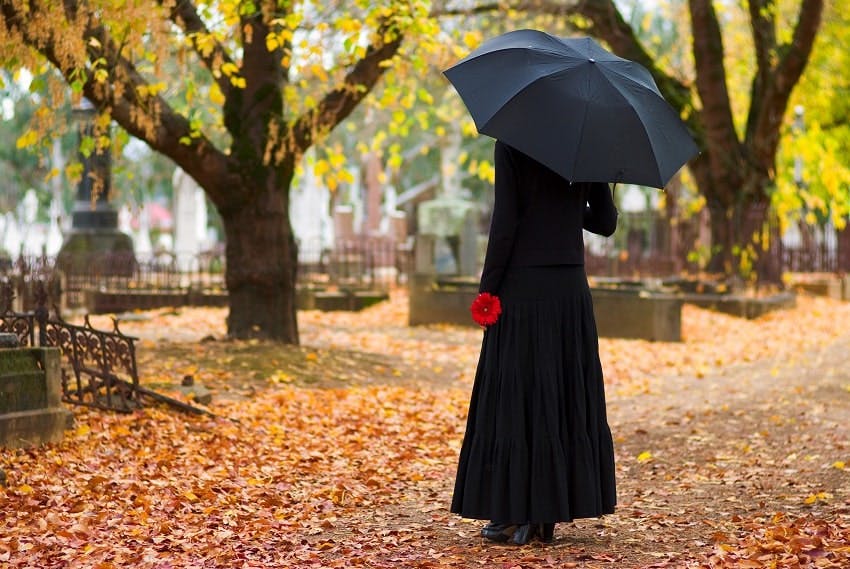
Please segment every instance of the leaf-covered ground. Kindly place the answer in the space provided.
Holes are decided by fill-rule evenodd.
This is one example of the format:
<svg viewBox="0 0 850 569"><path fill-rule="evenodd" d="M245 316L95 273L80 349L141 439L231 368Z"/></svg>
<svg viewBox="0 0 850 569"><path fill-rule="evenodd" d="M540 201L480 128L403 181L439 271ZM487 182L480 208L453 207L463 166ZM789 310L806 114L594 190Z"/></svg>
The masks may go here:
<svg viewBox="0 0 850 569"><path fill-rule="evenodd" d="M683 315L684 342L675 344L609 339L600 340L609 401L609 418L616 441L620 503L614 516L558 525L553 545L496 546L478 538L479 521L460 519L446 512L481 333L476 329L444 326L407 328L406 297L395 293L392 300L359 313L301 312L302 347L224 340L224 312L216 308L142 313L121 320L121 330L139 337L139 364L144 384L171 394L186 374L215 392L210 408L219 418L197 417L154 406L128 416L75 409L76 422L63 443L32 450L0 450L0 467L7 477L0 489L0 567L594 567L605 568L850 567L850 304L801 296L795 309L748 321L686 306Z"/></svg>

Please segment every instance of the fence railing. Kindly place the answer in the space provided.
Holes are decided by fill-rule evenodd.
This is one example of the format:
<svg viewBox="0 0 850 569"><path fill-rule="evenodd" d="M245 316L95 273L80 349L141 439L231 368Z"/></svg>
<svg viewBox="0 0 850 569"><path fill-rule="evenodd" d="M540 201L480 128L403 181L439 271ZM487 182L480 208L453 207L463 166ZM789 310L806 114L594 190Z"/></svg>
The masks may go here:
<svg viewBox="0 0 850 569"><path fill-rule="evenodd" d="M34 306L29 283L39 280L61 289L64 307L85 307L90 292L117 291L136 294L138 308L152 308L158 305L145 306L145 299L156 302L156 295L171 293L187 300L174 300L189 303L200 294L203 302L216 296L218 305L226 301L226 264L224 252L219 249L198 255L163 254L144 258L123 254L92 255L83 265L85 269L66 274L56 271L56 259L42 256L0 260L0 279L16 282L20 310ZM709 249L700 243L707 239L707 218L703 216L672 222L661 212L621 213L617 233L610 239L588 238L586 245L586 266L589 275L619 278L663 277L699 272ZM312 240L299 243L298 284L316 287L382 290L406 285L413 270L412 241L401 242L385 237L359 237L347 240L337 240L331 247ZM822 229L808 234L801 228L802 237L794 242L780 238L778 224L769 223L770 246L759 252L761 267L768 267L773 273L792 272L850 272L850 230Z"/></svg>
<svg viewBox="0 0 850 569"><path fill-rule="evenodd" d="M140 385L136 359L135 337L126 335L119 330L117 320L113 320L113 330L94 329L86 315L82 326L65 321L59 314L51 314L47 306L51 299L44 282L39 280L33 286L36 305L33 311L17 312L12 309L15 294L11 283L5 281L0 288L0 332L16 334L20 346L58 348L61 354L60 376L63 402L128 413L142 406L145 399L161 402L190 413L212 415L210 412L154 391Z"/></svg>

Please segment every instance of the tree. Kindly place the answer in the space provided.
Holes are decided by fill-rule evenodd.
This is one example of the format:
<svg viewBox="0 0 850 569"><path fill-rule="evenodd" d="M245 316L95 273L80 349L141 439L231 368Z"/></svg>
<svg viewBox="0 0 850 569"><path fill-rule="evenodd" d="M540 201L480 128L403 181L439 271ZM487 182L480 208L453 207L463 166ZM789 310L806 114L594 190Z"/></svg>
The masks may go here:
<svg viewBox="0 0 850 569"><path fill-rule="evenodd" d="M396 0L315 2L308 0L191 0L161 1L73 0L33 2L22 0L1 0L0 61L5 68L26 68L45 76L45 103L63 96L55 82L56 73L76 97L87 97L100 112L98 148L110 144L104 133L112 121L176 163L200 184L221 216L226 240L226 282L229 294L228 333L234 337L264 337L291 343L298 343L295 303L297 250L288 216L289 189L299 158L352 112L399 56L403 38L430 32L425 2ZM197 82L198 68L203 68L203 83ZM204 116L217 117L211 124Z"/></svg>
<svg viewBox="0 0 850 569"><path fill-rule="evenodd" d="M751 262L766 245L762 237L762 228L768 213L769 194L775 181L776 157L790 96L806 65L821 21L823 0L802 0L793 11L787 3L770 0L751 0L747 3L754 61L743 128L736 127L736 115L731 98L724 46L724 20L710 0L689 0L695 92L686 84L666 74L657 67L619 15L613 1L601 0L579 4L578 10L592 21L589 30L609 42L619 54L639 61L650 68L663 93L688 123L695 134L702 151L689 167L710 210L713 253L708 269L728 274Z"/></svg>
<svg viewBox="0 0 850 569"><path fill-rule="evenodd" d="M850 38L850 7L847 0L834 0L827 4L823 18L824 24L818 35L809 64L791 100L791 105L801 116L785 130L779 154L780 169L776 191L773 195L773 204L784 223L801 222L810 227L830 219L836 228L844 229L850 211L850 166L846 158L850 152L850 102L846 95L849 86L846 71L850 65L850 55L844 47Z"/></svg>
<svg viewBox="0 0 850 569"><path fill-rule="evenodd" d="M740 58L742 54L726 52L724 39L741 26L734 18L735 5L704 0L688 0L693 66L693 78L663 68L666 54L652 54L625 19L614 0L581 0L570 2L555 0L522 0L510 4L514 10L557 15L571 20L574 27L606 42L617 55L642 63L651 72L661 92L691 128L702 153L690 163L690 170L711 214L712 257L708 269L729 274L738 272L741 262L749 263L766 244L762 239L762 227L768 213L769 196L775 182L776 158L790 97L805 68L820 25L824 0L749 0L746 4L752 54L747 101L742 114L737 113L731 95L727 60L732 56ZM502 5L485 2L476 5L474 11L505 9Z"/></svg>

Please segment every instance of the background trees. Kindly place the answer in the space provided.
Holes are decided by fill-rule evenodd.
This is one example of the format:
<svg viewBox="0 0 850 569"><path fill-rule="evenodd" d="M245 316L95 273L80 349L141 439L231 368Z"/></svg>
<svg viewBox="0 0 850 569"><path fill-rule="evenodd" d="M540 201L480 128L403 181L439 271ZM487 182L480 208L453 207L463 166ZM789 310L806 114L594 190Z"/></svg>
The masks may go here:
<svg viewBox="0 0 850 569"><path fill-rule="evenodd" d="M710 269L732 274L770 245L760 230L769 202L790 218L798 210L840 222L848 208L847 173L840 156L847 150L846 110L834 102L845 85L838 70L847 56L839 50L847 30L845 0L829 2L825 41L815 44L825 5L823 0L753 0L744 7L705 0L665 0L648 9L612 0L487 2L312 0L181 0L175 3L150 0L49 0L35 4L21 0L0 0L0 68L32 72L32 92L41 106L19 141L48 152L49 135L67 128L70 114L50 112L86 96L100 112L93 147L119 147L127 141L126 135L105 136L113 123L190 173L201 184L222 219L227 249L231 336L261 336L297 343L294 301L296 249L288 217L289 189L305 151L320 142L313 166L332 190L351 181L345 160L378 160L384 180L402 190L421 184L438 184L439 150L450 133L460 130L465 136L457 166L466 169L472 190L486 188L490 176L487 140L477 136L461 103L439 73L484 39L515 27L537 27L559 34L588 33L606 42L614 51L649 68L663 93L692 129L703 150L684 179L697 188L710 212L713 248ZM806 132L794 133L788 109L804 100L808 110ZM807 182L802 188L790 173L802 155ZM354 112L349 128L333 130ZM802 74L815 48L811 73Z"/></svg>
<svg viewBox="0 0 850 569"><path fill-rule="evenodd" d="M379 2L352 1L316 2L293 0L234 1L118 2L109 0L28 2L5 0L1 4L0 49L3 67L33 69L44 80L40 88L46 106L63 100L70 84L72 97L86 96L99 111L97 147L110 145L107 131L111 121L171 159L202 186L221 217L225 231L229 301L228 331L234 337L262 336L297 343L294 296L297 251L288 217L288 190L301 155L347 117L397 59L405 36L415 45L426 44L432 30L425 2L386 0ZM36 143L49 127L46 120L30 139Z"/></svg>

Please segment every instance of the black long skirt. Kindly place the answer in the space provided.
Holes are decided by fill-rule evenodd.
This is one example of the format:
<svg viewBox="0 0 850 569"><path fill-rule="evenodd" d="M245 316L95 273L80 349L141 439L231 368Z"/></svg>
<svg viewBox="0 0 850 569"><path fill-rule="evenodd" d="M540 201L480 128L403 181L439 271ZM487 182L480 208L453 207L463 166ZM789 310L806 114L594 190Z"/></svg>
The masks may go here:
<svg viewBox="0 0 850 569"><path fill-rule="evenodd" d="M451 511L464 517L508 523L547 523L599 516L613 512L616 501L613 442L607 421L602 369L598 352L598 338L590 293L583 265L511 268L506 275L499 294L503 310L498 322L485 331L474 383L465 434L460 454Z"/></svg>

